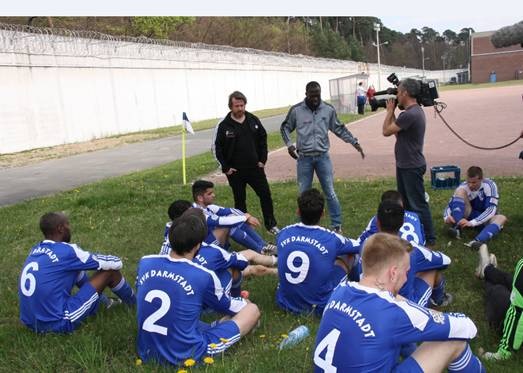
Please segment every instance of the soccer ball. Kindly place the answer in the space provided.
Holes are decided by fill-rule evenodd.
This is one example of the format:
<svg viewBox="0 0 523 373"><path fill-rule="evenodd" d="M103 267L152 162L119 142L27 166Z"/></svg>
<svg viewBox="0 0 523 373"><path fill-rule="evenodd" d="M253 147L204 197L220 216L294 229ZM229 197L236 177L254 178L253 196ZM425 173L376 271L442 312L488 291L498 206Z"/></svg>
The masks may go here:
<svg viewBox="0 0 523 373"><path fill-rule="evenodd" d="M430 197L428 193L426 191L425 193L425 200L428 204L430 200Z"/></svg>

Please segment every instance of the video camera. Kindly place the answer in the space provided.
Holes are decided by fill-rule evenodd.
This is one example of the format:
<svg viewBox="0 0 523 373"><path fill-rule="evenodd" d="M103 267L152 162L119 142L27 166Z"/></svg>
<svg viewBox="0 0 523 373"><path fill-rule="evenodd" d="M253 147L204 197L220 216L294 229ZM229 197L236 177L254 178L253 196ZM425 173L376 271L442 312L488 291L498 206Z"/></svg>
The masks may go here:
<svg viewBox="0 0 523 373"><path fill-rule="evenodd" d="M395 73L391 73L386 79L395 86L382 91L375 92L373 99L369 100L369 102L372 111L376 111L380 107L385 108L387 99L393 98L397 101L396 96L398 92L399 80ZM420 85L420 91L416 99L419 105L424 106L434 106L435 101L439 96L437 91L436 82L432 80L425 82L421 80L417 80ZM389 96L385 98L376 98L376 96L384 96ZM404 108L398 107L402 110Z"/></svg>

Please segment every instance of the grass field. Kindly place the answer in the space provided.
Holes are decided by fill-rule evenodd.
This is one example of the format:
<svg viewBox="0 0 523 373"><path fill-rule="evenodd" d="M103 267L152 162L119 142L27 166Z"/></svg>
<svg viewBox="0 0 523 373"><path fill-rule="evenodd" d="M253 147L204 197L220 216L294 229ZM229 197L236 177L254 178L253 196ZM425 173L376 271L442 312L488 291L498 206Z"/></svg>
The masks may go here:
<svg viewBox="0 0 523 373"><path fill-rule="evenodd" d="M136 265L141 256L158 252L161 245L167 207L176 198L190 198L190 187L181 185L181 161L150 170L89 185L50 197L36 199L1 209L0 245L3 254L0 258L0 342L0 371L12 372L25 371L59 372L80 371L98 372L113 371L173 371L173 369L155 365L137 366L135 346L136 326L134 311L121 307L101 311L72 335L36 335L19 324L18 317L17 281L21 267L30 247L42 238L37 226L39 218L44 212L61 210L70 215L73 232L73 241L85 249L118 255L124 259L124 275L134 283ZM277 282L276 278L248 279L243 286L250 291L252 301L258 304L262 312L261 327L226 353L224 358L217 358L212 366L202 366L192 371L241 372L267 372L283 369L287 372L311 371L314 334L320 321L312 317L297 317L285 314L274 305L274 293ZM447 190L429 191L432 209L439 239L437 248L445 251L454 261L446 272L448 290L454 294L455 302L446 310L463 312L472 317L478 327L479 335L472 343L474 352L481 346L488 350L495 350L499 336L484 322L483 293L482 283L473 276L478 256L458 242L448 243L441 220L441 212L451 193ZM501 195L501 210L510 218L506 230L488 246L498 257L499 267L511 271L521 254L523 215L521 211L521 178L496 179ZM343 209L345 234L351 237L358 236L376 209L381 191L395 187L394 179L385 179L369 182L350 180L335 183ZM296 222L296 185L292 183L275 183L271 185L277 217L281 226ZM312 336L295 348L279 352L276 347L282 335L300 324L305 324L311 328ZM188 162L188 180L193 180L214 170L217 165L210 154L192 157ZM523 363L523 354L517 353L511 361L486 365L489 371L498 372L519 371ZM228 186L217 186L217 201L224 206L232 206L232 195ZM261 216L257 199L253 193L248 194L248 204L256 216ZM279 133L269 135L271 147L280 146Z"/></svg>

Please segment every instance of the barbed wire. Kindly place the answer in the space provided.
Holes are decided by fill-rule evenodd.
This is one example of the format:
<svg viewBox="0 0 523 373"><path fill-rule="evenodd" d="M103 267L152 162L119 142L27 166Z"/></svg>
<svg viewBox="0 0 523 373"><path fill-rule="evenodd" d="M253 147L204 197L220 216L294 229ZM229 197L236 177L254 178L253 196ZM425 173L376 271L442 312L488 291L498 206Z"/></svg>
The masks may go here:
<svg viewBox="0 0 523 373"><path fill-rule="evenodd" d="M115 58L138 57L149 59L176 60L201 60L201 53L209 54L210 60L216 62L231 62L238 63L238 59L260 56L264 57L265 62L277 64L285 61L287 65L293 60L295 65L312 64L318 65L327 64L331 69L337 65L344 67L350 65L353 69L362 63L357 62L315 57L299 54L294 55L281 52L274 52L242 47L240 48L228 46L149 38L142 36L115 36L94 31L84 30L73 30L62 28L52 28L0 23L0 52L9 53L37 54L41 55L88 56L102 58ZM180 54L180 49L185 50L184 54Z"/></svg>

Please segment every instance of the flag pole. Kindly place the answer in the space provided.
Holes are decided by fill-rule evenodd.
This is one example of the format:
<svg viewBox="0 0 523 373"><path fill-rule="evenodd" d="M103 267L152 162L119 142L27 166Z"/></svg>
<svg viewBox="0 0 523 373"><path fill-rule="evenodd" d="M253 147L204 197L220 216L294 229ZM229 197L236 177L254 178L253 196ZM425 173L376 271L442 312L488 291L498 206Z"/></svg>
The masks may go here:
<svg viewBox="0 0 523 373"><path fill-rule="evenodd" d="M186 158L185 160L186 154L185 134L186 132L185 125L182 125L182 171L183 181L183 185L186 185Z"/></svg>

